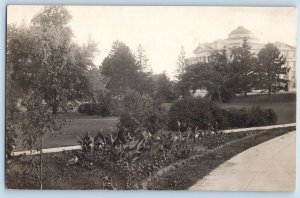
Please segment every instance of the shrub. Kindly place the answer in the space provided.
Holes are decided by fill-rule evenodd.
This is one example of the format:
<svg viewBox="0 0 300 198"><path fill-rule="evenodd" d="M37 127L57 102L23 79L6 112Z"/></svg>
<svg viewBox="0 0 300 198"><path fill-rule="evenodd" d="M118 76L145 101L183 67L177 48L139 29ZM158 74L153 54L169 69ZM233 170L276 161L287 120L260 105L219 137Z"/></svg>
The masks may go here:
<svg viewBox="0 0 300 198"><path fill-rule="evenodd" d="M222 110L215 106L214 103L207 99L199 98L189 97L176 102L171 107L168 114L169 118L168 126L170 130L176 130L185 131L190 126L193 130L197 127L200 129L207 129L211 127L220 129L226 127L226 121L222 114ZM178 122L181 124L178 126Z"/></svg>
<svg viewBox="0 0 300 198"><path fill-rule="evenodd" d="M227 117L228 124L230 128L241 128L246 127L250 124L248 124L249 120L249 113L246 108L236 109L237 108L232 108L230 109L224 110L223 114Z"/></svg>
<svg viewBox="0 0 300 198"><path fill-rule="evenodd" d="M177 102L172 105L168 114L169 118L168 126L170 130L176 131L178 130L182 131L186 131L188 127L201 129L208 130L214 130L230 128L242 128L258 126L271 125L276 124L277 120L277 116L275 112L271 109L263 109L260 107L255 107L248 109L244 108L238 109L234 108L228 109L221 109L217 107L214 103L206 99L200 98L186 98Z"/></svg>
<svg viewBox="0 0 300 198"><path fill-rule="evenodd" d="M250 127L267 125L271 125L276 124L277 120L277 116L275 112L271 109L263 109L260 107L253 107L250 109L243 108L241 109L232 108L230 109L224 110L224 116L227 116L228 120L228 124L230 128L239 128Z"/></svg>
<svg viewBox="0 0 300 198"><path fill-rule="evenodd" d="M162 106L162 104L158 102L147 96L143 96L136 92L131 90L128 90L122 102L122 105L120 119L120 127L127 128L130 132L141 130L146 130L153 134L160 129L164 128L166 124L166 110Z"/></svg>
<svg viewBox="0 0 300 198"><path fill-rule="evenodd" d="M107 106L101 103L100 104L92 103L87 103L80 105L78 108L78 112L80 113L84 113L90 115L94 115L109 116L110 114L109 110Z"/></svg>
<svg viewBox="0 0 300 198"><path fill-rule="evenodd" d="M269 109L265 109L265 116L267 123L271 125L272 124L276 124L278 119L276 114L272 109L268 108Z"/></svg>

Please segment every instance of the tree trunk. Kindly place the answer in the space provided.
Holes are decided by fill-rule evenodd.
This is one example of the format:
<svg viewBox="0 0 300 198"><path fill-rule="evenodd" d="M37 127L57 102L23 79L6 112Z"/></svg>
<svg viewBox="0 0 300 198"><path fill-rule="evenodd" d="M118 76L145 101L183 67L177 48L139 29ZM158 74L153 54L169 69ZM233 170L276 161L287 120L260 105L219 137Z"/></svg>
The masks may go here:
<svg viewBox="0 0 300 198"><path fill-rule="evenodd" d="M247 91L244 91L244 96L247 96Z"/></svg>

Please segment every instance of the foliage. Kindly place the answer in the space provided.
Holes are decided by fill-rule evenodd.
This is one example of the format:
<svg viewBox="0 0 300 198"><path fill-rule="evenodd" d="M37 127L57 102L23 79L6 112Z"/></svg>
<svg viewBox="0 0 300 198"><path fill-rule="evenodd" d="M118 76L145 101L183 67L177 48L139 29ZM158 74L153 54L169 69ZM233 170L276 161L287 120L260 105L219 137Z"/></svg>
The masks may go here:
<svg viewBox="0 0 300 198"><path fill-rule="evenodd" d="M107 83L110 80L101 74L101 70L97 68L92 68L86 72L86 77L88 80L89 85L86 88L89 90L87 94L88 94L87 100L88 99L92 99L90 100L94 103L100 103L108 105L107 101L106 101L109 94L109 90L106 89Z"/></svg>
<svg viewBox="0 0 300 198"><path fill-rule="evenodd" d="M177 97L177 94L175 89L175 85L164 72L160 74L154 75L154 88L153 97L156 99L161 101L162 102L170 102L174 101Z"/></svg>
<svg viewBox="0 0 300 198"><path fill-rule="evenodd" d="M259 107L253 107L249 109L244 108L240 109L233 108L227 109L221 109L217 107L214 103L206 99L198 98L186 98L173 104L169 112L169 121L168 125L171 130L179 130L183 131L190 127L193 129L197 128L206 130L208 129L214 131L219 129L234 128L242 128L258 126L271 125L276 124L277 120L277 116L275 112L271 109L263 109ZM179 121L180 125L177 125Z"/></svg>
<svg viewBox="0 0 300 198"><path fill-rule="evenodd" d="M92 152L94 148L94 139L92 137L91 138L87 132L78 142L79 143L81 147L83 152Z"/></svg>
<svg viewBox="0 0 300 198"><path fill-rule="evenodd" d="M166 116L166 111L158 101L154 101L151 97L143 96L136 92L131 90L128 90L122 102L121 108L120 113L121 111L120 118L120 125L119 127L129 131L132 133L136 133L141 130L145 130L151 133L154 133L160 129L164 128L165 124Z"/></svg>
<svg viewBox="0 0 300 198"><path fill-rule="evenodd" d="M184 72L180 75L180 80L177 84L178 89L180 90L182 96L188 96L191 90L193 94L199 89L207 89L209 97L213 100L221 100L225 102L231 100L235 93L235 74L231 64L228 58L227 51L225 47L224 49L220 50L216 50L211 53L208 63L200 63L192 65L185 67Z"/></svg>
<svg viewBox="0 0 300 198"><path fill-rule="evenodd" d="M8 148L8 153L13 148L16 128L22 131L23 147L30 150L36 150L40 151L39 162L34 164L32 160L28 160L28 166L22 167L22 171L35 171L41 188L43 183L42 171L43 163L42 157L43 139L44 134L56 128L58 123L52 117L50 111L56 113L59 107L68 110L68 103L76 98L82 97L87 82L84 74L88 66L92 65L92 52L95 46L91 45L80 47L72 42L72 33L68 25L71 17L66 9L61 6L45 6L44 9L33 18L29 27L23 25L19 27L13 26L8 27L7 53L8 79L8 100L7 104L8 114L7 125L8 143L11 148ZM19 110L21 106L23 110Z"/></svg>
<svg viewBox="0 0 300 198"><path fill-rule="evenodd" d="M145 51L141 44L139 44L138 47L137 51L135 55L136 60L138 65L141 69L142 70L147 70L148 66L149 66L148 63L149 59L148 59Z"/></svg>
<svg viewBox="0 0 300 198"><path fill-rule="evenodd" d="M288 74L289 68L284 66L286 61L280 53L279 49L272 44L267 44L264 48L259 51L258 56L251 52L251 47L246 39L244 39L242 46L233 48L229 51L225 48L221 50L212 51L208 63L199 63L185 67L176 86L182 96L189 96L191 92L194 93L200 89L206 89L211 100L216 100L226 102L230 101L236 94L244 94L245 96L254 89L268 90L269 95L280 90L286 89L288 81L284 76Z"/></svg>
<svg viewBox="0 0 300 198"><path fill-rule="evenodd" d="M106 103L97 103L99 104L93 103L84 103L86 104L81 104L78 108L78 112L81 113L90 115L94 115L109 116L110 114L108 107Z"/></svg>
<svg viewBox="0 0 300 198"><path fill-rule="evenodd" d="M177 76L176 76L179 81L181 79L181 75L183 74L186 67L186 54L183 46L181 46L181 49L177 59Z"/></svg>
<svg viewBox="0 0 300 198"><path fill-rule="evenodd" d="M223 111L224 117L227 117L228 125L231 128L241 128L252 127L257 126L272 125L276 124L277 120L277 116L275 112L271 109L263 109L259 107L253 107L249 109L244 108L240 109L231 108Z"/></svg>
<svg viewBox="0 0 300 198"><path fill-rule="evenodd" d="M16 121L18 118L19 110L17 106L18 106L18 102L17 98L23 93L17 89L15 89L16 86L12 74L10 66L8 69L7 76L6 97L7 97L6 102L6 115L5 132L6 130L5 139L5 143L6 147L5 151L6 155L6 159L12 158L11 157L13 152L16 145L16 141L18 136L17 133L18 125L17 127ZM8 58L10 57L9 55Z"/></svg>
<svg viewBox="0 0 300 198"><path fill-rule="evenodd" d="M68 102L85 97L88 84L85 74L87 71L88 67L92 66L93 53L96 49L96 45L91 42L81 47L76 44L72 41L72 31L68 25L71 17L66 8L62 6L45 6L43 10L34 17L31 21L31 25L28 27L24 25L20 27L14 26L9 26L8 37L8 64L13 73L12 75L18 86L24 88L22 91L26 94L32 90L38 89L43 99L52 110L54 114L61 108L68 111Z"/></svg>
<svg viewBox="0 0 300 198"><path fill-rule="evenodd" d="M251 47L248 42L246 38L245 38L241 47L234 47L231 51L231 59L232 59L231 63L236 75L235 74L236 80L236 92L238 93L242 93L245 95L253 89L254 85L254 81L256 81L256 80L253 74L253 71L256 66L257 62L257 58L251 51Z"/></svg>
<svg viewBox="0 0 300 198"><path fill-rule="evenodd" d="M280 53L279 49L271 43L267 44L259 51L258 56L259 63L257 67L256 68L255 72L257 80L256 88L259 89L268 90L268 94L274 93L279 91L280 90L285 90L287 86L288 80L281 77L284 75L288 75L289 68L285 66L286 60Z"/></svg>
<svg viewBox="0 0 300 198"><path fill-rule="evenodd" d="M128 88L134 89L138 83L137 81L139 72L142 69L140 65L138 65L134 56L129 47L123 43L118 41L115 41L110 52L108 56L103 60L101 68L102 74L110 79L106 87L111 91L113 95L118 95L123 96Z"/></svg>
<svg viewBox="0 0 300 198"><path fill-rule="evenodd" d="M236 74L234 69L228 58L228 51L225 47L221 50L212 52L209 58L209 64L212 65L212 70L210 73L207 86L212 100L222 100L223 102L227 102L231 100L234 96L236 92Z"/></svg>
<svg viewBox="0 0 300 198"><path fill-rule="evenodd" d="M197 127L200 129L209 129L210 127L219 128L223 128L225 123L222 117L223 116L219 116L221 110L215 106L214 103L206 99L190 97L191 98L186 98L179 101L173 104L170 109L168 114L169 118L169 124L168 122L169 129L174 130L185 130L190 126L193 130ZM178 128L177 122L183 123Z"/></svg>

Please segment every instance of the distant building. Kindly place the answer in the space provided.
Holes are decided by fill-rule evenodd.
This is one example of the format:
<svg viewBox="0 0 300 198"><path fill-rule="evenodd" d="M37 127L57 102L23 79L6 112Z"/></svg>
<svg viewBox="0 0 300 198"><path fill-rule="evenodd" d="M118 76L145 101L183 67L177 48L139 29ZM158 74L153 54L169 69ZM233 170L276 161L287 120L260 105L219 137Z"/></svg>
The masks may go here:
<svg viewBox="0 0 300 198"><path fill-rule="evenodd" d="M224 39L219 39L213 42L209 43L200 43L194 51L195 56L190 58L186 59L188 65L190 65L202 62L209 62L209 56L213 50L220 50L225 47L230 49L234 47L241 46L245 37L249 43L251 47L252 52L257 54L261 48L263 48L265 44L264 43L260 43L258 38L256 38L252 32L242 26L239 26L228 34L228 38ZM288 86L288 90L295 91L296 87L296 47L280 42L276 42L275 45L281 52L284 57L286 57L286 62L285 66L290 68L289 73L282 77L289 80Z"/></svg>

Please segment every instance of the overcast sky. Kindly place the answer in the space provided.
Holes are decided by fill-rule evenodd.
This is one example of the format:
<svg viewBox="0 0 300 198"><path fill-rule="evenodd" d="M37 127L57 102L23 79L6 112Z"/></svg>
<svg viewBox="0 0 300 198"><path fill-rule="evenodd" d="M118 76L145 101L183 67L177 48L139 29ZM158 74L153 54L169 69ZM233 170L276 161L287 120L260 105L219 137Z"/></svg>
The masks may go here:
<svg viewBox="0 0 300 198"><path fill-rule="evenodd" d="M296 45L296 8L270 8L248 7L140 7L112 7L108 6L104 7L96 6L68 6L67 8L73 17L72 21L70 25L75 36L75 41L81 44L87 42L89 38L95 41L98 45L99 52L96 56L95 63L100 65L104 57L106 57L112 45L113 41L120 40L126 44L135 52L139 44L143 46L148 57L151 67L155 73L166 71L171 77L176 69L176 61L181 47L183 45L188 57L193 55L193 51L199 42L211 42L218 39L225 39L232 30L241 25L252 31L257 38L263 43L280 41L292 45ZM41 11L42 7L36 6L8 6L7 22L20 24L23 22L28 23L37 12Z"/></svg>

